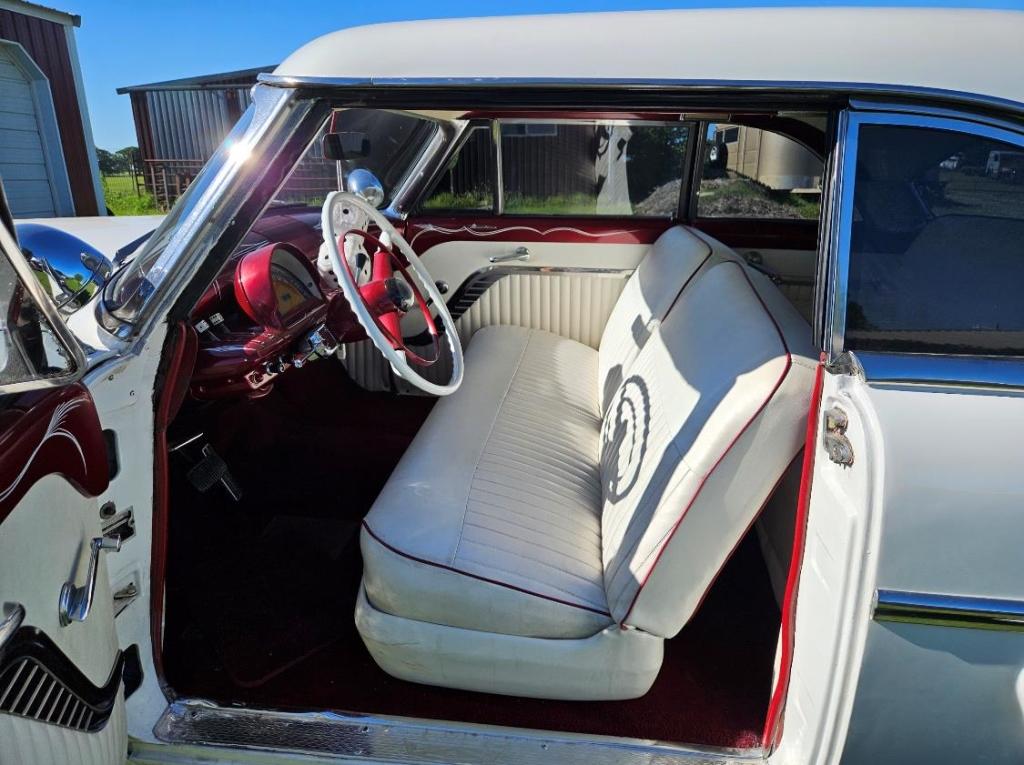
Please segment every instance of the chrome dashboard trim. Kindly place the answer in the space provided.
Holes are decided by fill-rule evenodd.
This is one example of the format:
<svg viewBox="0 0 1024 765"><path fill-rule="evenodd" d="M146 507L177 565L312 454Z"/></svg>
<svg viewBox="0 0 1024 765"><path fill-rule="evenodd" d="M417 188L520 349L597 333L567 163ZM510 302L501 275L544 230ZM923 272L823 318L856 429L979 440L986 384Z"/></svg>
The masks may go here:
<svg viewBox="0 0 1024 765"><path fill-rule="evenodd" d="M945 627L1005 631L1024 631L1024 601L981 597L926 593L879 589L877 593L873 616L876 621L906 623Z"/></svg>
<svg viewBox="0 0 1024 765"><path fill-rule="evenodd" d="M171 702L153 729L157 739L170 744L220 746L262 751L277 750L291 754L328 755L364 762L415 763L486 763L490 765L538 765L555 762L577 765L763 765L762 750L717 749L624 738L528 730L489 725L331 712L289 712L220 706L203 700L184 699Z"/></svg>
<svg viewBox="0 0 1024 765"><path fill-rule="evenodd" d="M858 351L856 355L868 383L884 385L896 384L971 387L1017 390L1024 390L1024 358L1014 357L951 356L941 355L873 352Z"/></svg>

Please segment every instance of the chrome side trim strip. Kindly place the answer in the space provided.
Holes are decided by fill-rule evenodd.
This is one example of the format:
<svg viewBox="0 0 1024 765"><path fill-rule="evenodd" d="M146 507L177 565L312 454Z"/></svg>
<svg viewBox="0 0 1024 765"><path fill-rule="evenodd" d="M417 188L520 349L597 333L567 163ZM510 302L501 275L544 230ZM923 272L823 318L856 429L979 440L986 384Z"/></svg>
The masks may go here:
<svg viewBox="0 0 1024 765"><path fill-rule="evenodd" d="M532 78L498 77L355 78L308 76L287 76L263 72L257 78L259 82L270 86L291 88L299 86L353 88L398 88L459 87L484 89L497 87L582 89L615 88L668 90L738 91L773 93L840 93L852 95L896 98L903 97L953 102L1024 115L1024 104L1009 99L948 89L880 83L818 81L809 80L801 81L640 78L580 78L536 77Z"/></svg>
<svg viewBox="0 0 1024 765"><path fill-rule="evenodd" d="M875 621L911 623L945 627L1024 632L1024 601L967 596L922 593L879 589L877 593L874 614Z"/></svg>
<svg viewBox="0 0 1024 765"><path fill-rule="evenodd" d="M991 388L1012 390L1017 389L1024 390L1024 358L1006 357L949 356L925 354L905 354L857 351L856 356L863 370L865 379L872 384L938 385L947 386Z"/></svg>
<svg viewBox="0 0 1024 765"><path fill-rule="evenodd" d="M688 747L642 740L535 731L496 726L327 712L290 712L222 707L200 700L179 700L169 705L153 730L157 738L167 743L238 747L262 751L275 750L292 754L331 755L363 761L398 763L476 763L491 765L530 765L556 762L574 765L707 765L764 765L761 751Z"/></svg>

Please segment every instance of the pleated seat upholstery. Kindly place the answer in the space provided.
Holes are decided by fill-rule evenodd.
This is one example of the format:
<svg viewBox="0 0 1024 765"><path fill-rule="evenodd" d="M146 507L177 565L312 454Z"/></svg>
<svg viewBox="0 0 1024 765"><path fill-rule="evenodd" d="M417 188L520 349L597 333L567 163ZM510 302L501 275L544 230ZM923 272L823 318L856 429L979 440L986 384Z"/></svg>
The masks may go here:
<svg viewBox="0 0 1024 765"><path fill-rule="evenodd" d="M660 668L664 641L683 627L799 448L813 372L809 327L775 287L720 244L682 227L673 227L656 242L626 286L611 315L598 350L547 332L508 326L483 328L468 345L464 383L457 393L439 401L365 519L361 540L365 574L355 622L371 654L385 671L407 680L487 692L567 699L626 699L646 693Z"/></svg>

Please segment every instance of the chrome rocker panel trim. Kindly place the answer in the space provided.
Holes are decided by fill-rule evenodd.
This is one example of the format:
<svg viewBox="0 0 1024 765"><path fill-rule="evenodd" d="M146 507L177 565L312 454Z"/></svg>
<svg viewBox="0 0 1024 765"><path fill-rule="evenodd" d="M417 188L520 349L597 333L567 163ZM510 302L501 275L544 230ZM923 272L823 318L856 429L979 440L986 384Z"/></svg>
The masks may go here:
<svg viewBox="0 0 1024 765"><path fill-rule="evenodd" d="M486 763L490 765L526 765L556 762L583 765L624 765L656 762L663 765L763 765L762 750L717 749L679 746L651 741L517 729L495 726L327 712L291 712L221 707L202 700L179 700L170 704L153 730L157 738L166 743L287 752L293 754L343 757L361 761L403 763Z"/></svg>
<svg viewBox="0 0 1024 765"><path fill-rule="evenodd" d="M1024 602L1015 600L922 593L880 589L877 593L873 617L876 621L909 623L944 627L1024 632Z"/></svg>

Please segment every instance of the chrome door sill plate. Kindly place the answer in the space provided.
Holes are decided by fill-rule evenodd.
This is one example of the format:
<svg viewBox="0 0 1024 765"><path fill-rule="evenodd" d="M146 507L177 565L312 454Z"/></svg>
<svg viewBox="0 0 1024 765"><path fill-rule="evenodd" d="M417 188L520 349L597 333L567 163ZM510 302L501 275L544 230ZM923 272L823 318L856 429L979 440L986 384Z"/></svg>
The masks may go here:
<svg viewBox="0 0 1024 765"><path fill-rule="evenodd" d="M762 751L689 747L643 740L540 731L460 723L325 712L285 712L219 706L202 700L179 700L170 704L153 730L157 738L167 743L241 748L303 755L326 756L376 762L430 764L450 763L492 765L525 765L554 762L587 765L624 765L635 763L666 765L763 765Z"/></svg>

